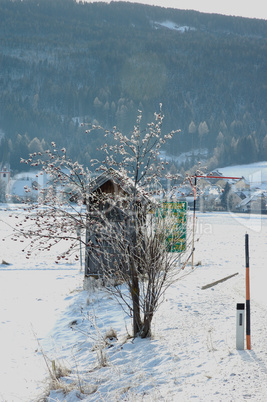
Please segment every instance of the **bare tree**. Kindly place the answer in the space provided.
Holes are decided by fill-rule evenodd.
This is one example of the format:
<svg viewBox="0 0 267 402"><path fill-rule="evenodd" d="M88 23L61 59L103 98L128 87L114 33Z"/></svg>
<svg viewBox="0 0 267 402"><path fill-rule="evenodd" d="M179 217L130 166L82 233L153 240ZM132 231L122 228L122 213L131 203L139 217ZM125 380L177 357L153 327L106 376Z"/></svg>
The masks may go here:
<svg viewBox="0 0 267 402"><path fill-rule="evenodd" d="M28 258L35 249L48 251L59 243L66 242L66 251L58 254L57 261L68 259L73 254L78 261L77 247L83 243L86 256L93 258L104 285L128 310L133 318L133 335L145 337L150 335L152 318L168 286L179 278L189 257L179 266L180 257L185 251L184 245L186 222L177 224L177 217L168 210L162 211L161 202L168 196L161 185L161 179L168 176L167 162L160 160L160 148L168 140L172 138L177 130L162 136L162 123L164 117L160 107L160 112L155 114L155 120L141 129L142 115L140 111L134 131L128 136L124 135L114 127L112 131L105 131L107 142L99 151L106 153L101 163L96 159L91 161L93 172L113 172L120 184L120 191L94 191L96 180L92 171L67 158L65 149L58 150L53 142L52 149L43 153L34 153L26 160L22 160L25 164L41 168L40 175L46 175L49 185L41 190L38 203L26 205L27 211L24 221L17 226L17 235L22 235L30 242L25 248ZM89 135L102 127L93 127L85 131Z"/></svg>
<svg viewBox="0 0 267 402"><path fill-rule="evenodd" d="M177 217L173 217L171 209L163 218L163 209L157 206L157 212L150 215L145 222L140 218L135 221L138 232L134 232L134 237L129 236L129 230L124 224L120 225L120 236L116 235L118 229L109 226L102 240L111 247L102 249L105 256L99 254L99 266L104 260L104 279L107 290L127 307L133 317L134 335L139 334L142 338L151 335L151 322L166 289L185 273L184 269L189 257L181 264L180 259L185 250L186 222L177 223ZM125 283L128 289L122 286L112 286ZM169 252L175 247L177 252Z"/></svg>

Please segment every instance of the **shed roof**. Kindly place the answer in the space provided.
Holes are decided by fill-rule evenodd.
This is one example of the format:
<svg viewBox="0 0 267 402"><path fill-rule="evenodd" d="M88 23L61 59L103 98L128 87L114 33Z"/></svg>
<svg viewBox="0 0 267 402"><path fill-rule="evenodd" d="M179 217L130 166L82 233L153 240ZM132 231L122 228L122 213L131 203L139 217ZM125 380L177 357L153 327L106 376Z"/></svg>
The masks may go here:
<svg viewBox="0 0 267 402"><path fill-rule="evenodd" d="M112 168L109 168L93 180L90 187L90 192L95 192L102 187L108 182L110 181L114 184L125 193L129 195L134 195L135 192L137 197L140 201L146 204L153 203L156 201L151 197L139 186L135 186L133 181L128 176L124 175L120 172Z"/></svg>

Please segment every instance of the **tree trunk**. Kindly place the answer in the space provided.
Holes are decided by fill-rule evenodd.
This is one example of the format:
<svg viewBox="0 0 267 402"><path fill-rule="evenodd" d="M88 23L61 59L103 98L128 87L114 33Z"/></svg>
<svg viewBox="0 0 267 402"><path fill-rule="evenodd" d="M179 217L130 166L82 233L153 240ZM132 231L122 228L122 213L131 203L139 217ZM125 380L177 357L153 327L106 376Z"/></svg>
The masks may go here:
<svg viewBox="0 0 267 402"><path fill-rule="evenodd" d="M153 313L151 312L147 312L145 315L144 322L142 326L142 329L140 334L141 338L146 338L151 336L151 324L153 316Z"/></svg>
<svg viewBox="0 0 267 402"><path fill-rule="evenodd" d="M139 285L138 272L137 274L136 270L133 263L131 266L131 274L132 280L131 289L131 293L133 305L133 335L134 337L139 336L142 325L140 314L140 302Z"/></svg>

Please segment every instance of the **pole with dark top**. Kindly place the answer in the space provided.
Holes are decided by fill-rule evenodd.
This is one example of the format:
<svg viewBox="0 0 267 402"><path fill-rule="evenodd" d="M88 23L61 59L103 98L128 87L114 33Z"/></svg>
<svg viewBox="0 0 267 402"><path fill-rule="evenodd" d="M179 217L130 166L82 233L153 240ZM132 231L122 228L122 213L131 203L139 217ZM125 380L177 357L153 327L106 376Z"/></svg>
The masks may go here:
<svg viewBox="0 0 267 402"><path fill-rule="evenodd" d="M247 233L245 236L245 245L246 265L246 337L247 349L250 350L251 348L251 342L250 313L250 287L249 266L249 237Z"/></svg>

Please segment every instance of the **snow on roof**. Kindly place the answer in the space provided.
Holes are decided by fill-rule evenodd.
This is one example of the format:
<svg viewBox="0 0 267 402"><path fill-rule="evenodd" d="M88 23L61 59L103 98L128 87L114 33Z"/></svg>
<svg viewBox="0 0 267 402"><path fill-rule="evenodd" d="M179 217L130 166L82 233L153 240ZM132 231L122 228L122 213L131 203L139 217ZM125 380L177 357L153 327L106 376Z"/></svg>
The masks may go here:
<svg viewBox="0 0 267 402"><path fill-rule="evenodd" d="M148 194L139 186L135 186L134 182L128 176L124 175L120 172L112 168L109 168L101 174L92 182L90 192L94 192L105 184L106 182L111 181L120 187L123 191L129 195L133 194L134 191L137 190L137 195L146 203L154 202L152 198L148 196Z"/></svg>
<svg viewBox="0 0 267 402"><path fill-rule="evenodd" d="M219 195L220 193L219 187L210 185L205 188L204 193L206 195L215 197Z"/></svg>
<svg viewBox="0 0 267 402"><path fill-rule="evenodd" d="M265 194L264 193L264 192L260 190L256 191L252 194L252 195L245 198L237 205L237 209L238 208L245 206L250 203L250 202L255 201L260 197Z"/></svg>

